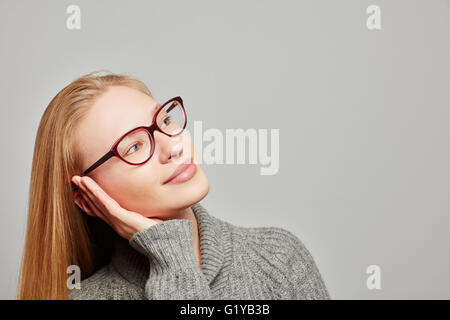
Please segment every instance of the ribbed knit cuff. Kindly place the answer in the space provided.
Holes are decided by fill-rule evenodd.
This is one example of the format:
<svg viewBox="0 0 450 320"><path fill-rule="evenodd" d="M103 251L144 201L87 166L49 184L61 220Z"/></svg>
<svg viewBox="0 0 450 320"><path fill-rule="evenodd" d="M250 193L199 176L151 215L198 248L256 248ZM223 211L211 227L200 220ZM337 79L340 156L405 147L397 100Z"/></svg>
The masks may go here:
<svg viewBox="0 0 450 320"><path fill-rule="evenodd" d="M193 222L186 219L171 219L156 224L146 229L136 233L128 240L132 247L149 258L150 267L156 271L173 270L184 270L194 268L198 268L197 260L194 252L193 241Z"/></svg>

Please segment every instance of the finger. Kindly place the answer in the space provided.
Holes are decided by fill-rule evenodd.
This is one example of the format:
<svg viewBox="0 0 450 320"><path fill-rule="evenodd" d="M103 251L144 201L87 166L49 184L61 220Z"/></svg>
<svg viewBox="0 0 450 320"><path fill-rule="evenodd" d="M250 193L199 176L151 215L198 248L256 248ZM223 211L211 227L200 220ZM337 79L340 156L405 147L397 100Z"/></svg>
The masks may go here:
<svg viewBox="0 0 450 320"><path fill-rule="evenodd" d="M82 177L79 181L79 185L85 196L86 197L90 200L89 203L94 203L98 209L103 212L101 209L103 209L102 206L98 203L98 199L96 199L96 196L89 188L84 182L84 181Z"/></svg>
<svg viewBox="0 0 450 320"><path fill-rule="evenodd" d="M102 219L104 219L120 236L125 237L126 237L126 226L123 225L123 220L121 218L120 213L118 216L117 211L124 210L117 204L118 209L112 209L110 212L109 210L102 207L103 208L98 208L95 203L91 202L93 201L85 195L88 199L87 201L89 201L90 205L94 207L95 212L99 215L102 215ZM83 187L81 188L86 188L85 184L79 183ZM97 196L99 192L97 191L94 196L98 198ZM92 194L92 192L89 193Z"/></svg>
<svg viewBox="0 0 450 320"><path fill-rule="evenodd" d="M88 205L90 209L95 215L103 220L110 225L111 225L111 221L110 220L104 213L92 200L88 194L89 194L88 191L86 191L84 186L81 183L80 185L81 190L81 194L84 200Z"/></svg>
<svg viewBox="0 0 450 320"><path fill-rule="evenodd" d="M86 176L82 178L82 183L91 193L95 198L97 200L96 203L99 204L99 208L103 208L108 214L114 216L120 215L126 210L123 208L113 199L91 178Z"/></svg>
<svg viewBox="0 0 450 320"><path fill-rule="evenodd" d="M91 216L95 216L94 215L90 210L81 195L78 195L74 200L78 207L82 210L87 214Z"/></svg>
<svg viewBox="0 0 450 320"><path fill-rule="evenodd" d="M110 221L114 223L116 231L125 230L131 226L131 228L135 228L136 224L140 226L144 225L148 227L156 222L149 219L137 213L129 211L122 207L112 198L93 180L86 176L81 179L83 180L81 184L89 189L102 204L102 207L105 208L105 211L109 216Z"/></svg>
<svg viewBox="0 0 450 320"><path fill-rule="evenodd" d="M72 175L71 181L73 185L77 187L78 188L74 188L74 193L76 193L79 187L79 182L80 176L76 175L74 175L73 177Z"/></svg>
<svg viewBox="0 0 450 320"><path fill-rule="evenodd" d="M114 228L114 227L110 220L97 206L83 193L84 200L87 204L92 212L93 212L95 216L101 219L110 226Z"/></svg>
<svg viewBox="0 0 450 320"><path fill-rule="evenodd" d="M77 183L80 189L80 193L85 202L86 202L94 213L100 218L108 222L108 220L104 215L102 210L96 206L92 199L93 195L90 195L90 193L88 189L81 183L80 179L78 179Z"/></svg>

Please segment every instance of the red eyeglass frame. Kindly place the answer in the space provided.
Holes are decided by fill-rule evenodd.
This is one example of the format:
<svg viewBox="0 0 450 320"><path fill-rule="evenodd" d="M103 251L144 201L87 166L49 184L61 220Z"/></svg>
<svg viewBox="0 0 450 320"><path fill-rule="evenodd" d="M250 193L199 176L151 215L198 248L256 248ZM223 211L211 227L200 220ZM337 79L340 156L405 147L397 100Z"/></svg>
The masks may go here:
<svg viewBox="0 0 450 320"><path fill-rule="evenodd" d="M123 161L131 165L141 165L145 163L150 160L154 152L155 140L153 134L155 130L156 130L170 137L176 136L182 133L186 127L187 121L187 117L182 98L178 96L167 101L161 105L153 117L152 124L149 126L140 126L132 129L128 131L119 138L115 142L108 152L82 173L81 177L87 174L105 162L110 158L116 156ZM117 148L123 138L132 132L136 130L142 129L143 128L149 132L152 144L151 148L150 155L146 160L140 163L131 163L120 156L119 151L118 153ZM170 134L165 132L159 127L155 121L158 115L165 106L174 101L179 102L183 112L185 121L183 127L181 131L175 134ZM73 189L74 191L78 190L78 186L72 183ZM170 111L176 105L169 107L168 111Z"/></svg>

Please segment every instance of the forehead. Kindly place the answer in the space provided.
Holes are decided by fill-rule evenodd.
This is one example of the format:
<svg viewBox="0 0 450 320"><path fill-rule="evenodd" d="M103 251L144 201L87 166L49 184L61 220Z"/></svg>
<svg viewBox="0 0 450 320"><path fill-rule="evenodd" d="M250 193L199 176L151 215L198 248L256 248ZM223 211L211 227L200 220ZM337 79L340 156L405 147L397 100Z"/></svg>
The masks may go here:
<svg viewBox="0 0 450 320"><path fill-rule="evenodd" d="M89 162L95 161L106 153L115 141L128 131L138 126L146 125L150 125L152 120L157 103L153 98L135 89L123 86L114 86L109 88L97 98L77 127L77 141L81 151L85 169Z"/></svg>

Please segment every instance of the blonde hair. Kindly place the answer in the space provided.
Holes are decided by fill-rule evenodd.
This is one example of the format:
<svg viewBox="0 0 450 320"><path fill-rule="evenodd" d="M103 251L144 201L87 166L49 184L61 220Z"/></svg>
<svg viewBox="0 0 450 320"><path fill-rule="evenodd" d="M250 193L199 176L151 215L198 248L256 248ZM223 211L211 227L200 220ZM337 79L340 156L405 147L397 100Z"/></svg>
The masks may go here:
<svg viewBox="0 0 450 320"><path fill-rule="evenodd" d="M151 93L143 82L127 74L114 74L108 71L103 75L101 70L81 76L66 86L51 100L42 117L38 128L35 142L29 191L27 229L19 277L17 299L68 299L67 280L69 276L67 269L69 265L79 265L83 279L93 274L106 260L100 258L110 243L111 238L101 235L102 231L111 234L112 229L100 219L86 215L74 202L71 180L72 176L81 174L79 157L74 139L74 131L78 122L97 98L111 86L127 86L138 90L152 97Z"/></svg>

